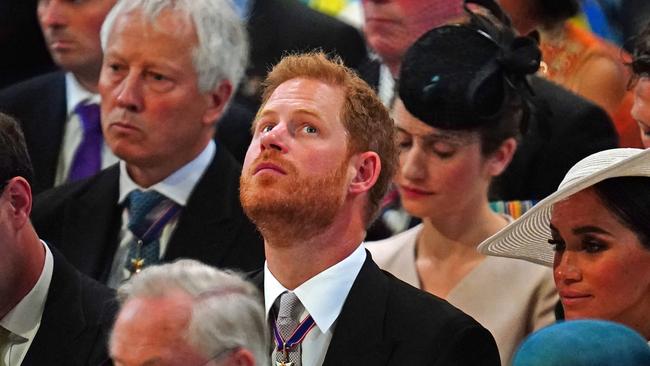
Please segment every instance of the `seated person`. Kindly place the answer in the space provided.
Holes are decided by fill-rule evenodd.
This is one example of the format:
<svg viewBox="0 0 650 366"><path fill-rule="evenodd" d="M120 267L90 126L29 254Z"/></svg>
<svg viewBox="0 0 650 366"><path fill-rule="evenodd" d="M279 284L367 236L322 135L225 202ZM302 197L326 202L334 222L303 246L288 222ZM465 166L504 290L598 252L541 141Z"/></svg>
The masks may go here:
<svg viewBox="0 0 650 366"><path fill-rule="evenodd" d="M270 364L266 355L270 336L267 332L261 296L254 286L233 273L225 272L193 260L180 260L173 263L148 267L119 287L118 293L122 306L112 332L109 346L112 359L117 366L156 365L183 366L204 365L234 365L249 366Z"/></svg>
<svg viewBox="0 0 650 366"><path fill-rule="evenodd" d="M650 323L647 318L650 313L650 228L647 223L650 218L650 150L644 150L627 148L606 150L592 155L580 161L569 171L556 192L539 203L520 218L487 240L479 246L479 252L486 254L523 259L553 267L554 280L563 306L566 319L592 318L619 322L632 328L650 340Z"/></svg>
<svg viewBox="0 0 650 366"><path fill-rule="evenodd" d="M96 366L107 359L106 340L116 309L113 291L79 273L57 250L40 240L30 221L32 203L31 184L33 172L22 132L17 121L0 113L0 365L11 366Z"/></svg>
<svg viewBox="0 0 650 366"><path fill-rule="evenodd" d="M477 320L493 334L498 344L502 364L506 365L517 346L529 332L556 321L553 312L557 300L550 269L521 261L512 261L480 255L475 248L479 243L505 226L513 218L493 212L488 203L488 190L493 179L506 169L515 152L521 123L529 112L522 90L525 86L525 74L534 72L539 64L539 51L532 39L516 38L517 42L527 42L530 47L512 57L524 57L524 61L533 65L529 70L520 71L497 59L509 45L497 43L505 31L491 24L487 19L474 15L469 25L451 25L433 29L416 41L404 58L400 76L400 97L395 106L400 164L395 180L403 206L409 214L421 219L423 223L393 237L379 242L367 242L367 247L380 267L412 285L445 299ZM481 26L478 19L483 19L485 25ZM533 51L527 57L525 50Z"/></svg>

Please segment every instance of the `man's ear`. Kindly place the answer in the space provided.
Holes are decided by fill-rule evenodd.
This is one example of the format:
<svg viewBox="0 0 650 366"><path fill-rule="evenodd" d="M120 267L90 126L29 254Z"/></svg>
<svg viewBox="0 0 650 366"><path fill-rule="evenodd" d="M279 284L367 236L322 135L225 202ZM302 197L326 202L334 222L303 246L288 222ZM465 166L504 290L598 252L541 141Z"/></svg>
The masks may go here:
<svg viewBox="0 0 650 366"><path fill-rule="evenodd" d="M6 200L10 205L11 212L10 216L16 228L20 228L29 222L29 218L31 213L32 203L32 199L31 188L28 182L22 177L14 177L8 181L4 189L2 200Z"/></svg>
<svg viewBox="0 0 650 366"><path fill-rule="evenodd" d="M511 161L517 148L517 142L515 138L508 138L499 146L497 150L492 153L486 160L487 174L492 177L498 176L507 168Z"/></svg>
<svg viewBox="0 0 650 366"><path fill-rule="evenodd" d="M367 151L354 156L352 160L355 170L355 175L352 180L349 189L350 193L361 193L369 191L375 184L379 176L381 169L381 160L377 153L373 151Z"/></svg>
<svg viewBox="0 0 650 366"><path fill-rule="evenodd" d="M212 90L208 92L206 96L208 104L208 108L204 114L203 121L205 124L214 125L219 118L220 118L224 111L228 101L229 101L233 91L233 87L230 81L224 79L219 85Z"/></svg>
<svg viewBox="0 0 650 366"><path fill-rule="evenodd" d="M231 366L254 366L257 364L254 355L248 349L244 348L239 348L231 354L226 363L226 365Z"/></svg>

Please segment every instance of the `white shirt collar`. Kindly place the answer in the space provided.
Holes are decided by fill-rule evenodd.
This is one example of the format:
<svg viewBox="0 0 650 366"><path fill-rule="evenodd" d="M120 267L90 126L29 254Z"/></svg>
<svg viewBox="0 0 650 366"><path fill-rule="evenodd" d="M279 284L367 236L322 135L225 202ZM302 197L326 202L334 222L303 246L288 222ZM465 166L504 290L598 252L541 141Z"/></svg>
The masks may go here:
<svg viewBox="0 0 650 366"><path fill-rule="evenodd" d="M339 315L350 290L366 258L366 253L363 245L360 245L355 251L343 260L308 280L293 291L307 311L311 315L319 329L324 333L328 331ZM265 307L267 318L274 302L283 292L288 291L272 274L265 262L264 271L264 287Z"/></svg>
<svg viewBox="0 0 650 366"><path fill-rule="evenodd" d="M185 206L195 186L206 170L215 156L217 147L212 139L200 154L194 159L173 173L162 181L157 183L146 189L139 186L132 180L127 171L125 162L120 160L120 175L119 179L120 189L120 193L118 203L122 204L128 196L129 193L136 189L145 190L154 190L182 206Z"/></svg>
<svg viewBox="0 0 650 366"><path fill-rule="evenodd" d="M36 331L40 325L41 320L51 281L53 269L53 256L46 244L42 242L45 252L45 259L42 271L35 285L23 299L8 313L0 321L0 325L11 332L15 336L21 337L23 341L27 341L35 336Z"/></svg>
<svg viewBox="0 0 650 366"><path fill-rule="evenodd" d="M84 101L100 104L100 96L85 89L76 79L72 73L68 72L65 75L66 89L67 115L69 116L73 113L75 108L80 102Z"/></svg>

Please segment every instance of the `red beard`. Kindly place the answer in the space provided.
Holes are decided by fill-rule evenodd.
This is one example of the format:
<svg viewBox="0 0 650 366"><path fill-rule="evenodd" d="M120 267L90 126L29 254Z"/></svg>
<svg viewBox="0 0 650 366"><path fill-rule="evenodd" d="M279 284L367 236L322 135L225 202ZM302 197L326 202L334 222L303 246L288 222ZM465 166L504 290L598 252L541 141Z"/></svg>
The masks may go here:
<svg viewBox="0 0 650 366"><path fill-rule="evenodd" d="M278 151L267 149L255 159L248 169L244 171L240 179L240 199L245 213L256 225L263 235L272 233L274 237L288 240L299 239L307 239L322 232L333 223L345 199L347 191L345 185L347 168L349 159L344 159L343 163L334 171L327 175L318 177L309 177L301 176L296 167L282 158ZM264 174L260 175L253 175L256 167L262 163L271 163L281 168L287 175Z"/></svg>

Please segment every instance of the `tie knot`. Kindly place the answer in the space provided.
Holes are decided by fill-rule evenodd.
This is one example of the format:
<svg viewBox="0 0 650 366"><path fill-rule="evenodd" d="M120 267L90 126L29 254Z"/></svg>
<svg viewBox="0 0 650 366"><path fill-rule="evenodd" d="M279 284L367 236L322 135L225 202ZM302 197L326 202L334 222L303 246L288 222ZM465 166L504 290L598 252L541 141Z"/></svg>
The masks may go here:
<svg viewBox="0 0 650 366"><path fill-rule="evenodd" d="M278 311L278 319L285 318L291 319L297 322L304 308L297 296L292 292L284 292L280 297L280 303Z"/></svg>
<svg viewBox="0 0 650 366"><path fill-rule="evenodd" d="M98 103L92 103L84 104L84 102L80 102L75 108L75 112L79 117L82 123L84 133L94 133L101 132L100 113L100 109Z"/></svg>
<svg viewBox="0 0 650 366"><path fill-rule="evenodd" d="M146 233L158 219L164 216L175 204L163 195L153 190L146 191L134 190L128 195L128 208L129 222L128 227L135 236L143 240Z"/></svg>

